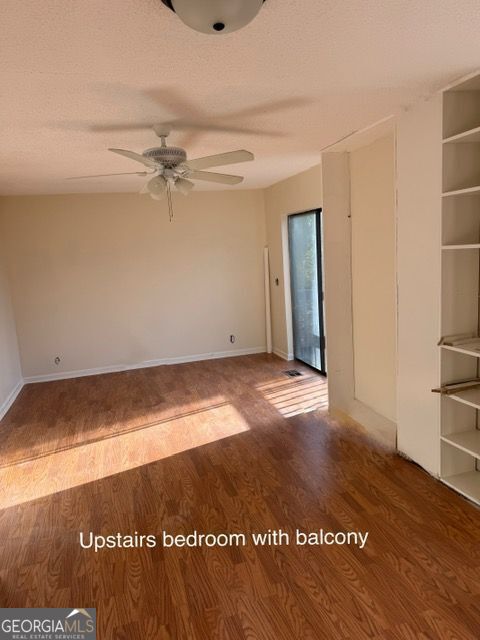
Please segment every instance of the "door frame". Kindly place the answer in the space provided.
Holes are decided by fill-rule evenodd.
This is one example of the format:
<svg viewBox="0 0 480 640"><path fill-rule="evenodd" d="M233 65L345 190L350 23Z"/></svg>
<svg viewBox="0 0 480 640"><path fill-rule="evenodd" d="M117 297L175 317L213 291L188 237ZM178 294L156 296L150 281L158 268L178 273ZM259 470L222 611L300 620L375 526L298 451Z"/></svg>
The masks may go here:
<svg viewBox="0 0 480 640"><path fill-rule="evenodd" d="M324 294L323 244L322 246L323 234L322 206L286 215L286 225L288 256L288 285L290 301L290 313L292 332L292 349L294 358L318 372L325 377L327 376L326 363L326 350ZM320 353L322 365L322 369L318 369L307 363L295 356L293 328L293 308L291 302L291 277L290 262L291 258L290 251L290 242L289 219L298 216L308 215L309 214L315 214L316 228L317 277L318 297L318 307L320 342Z"/></svg>

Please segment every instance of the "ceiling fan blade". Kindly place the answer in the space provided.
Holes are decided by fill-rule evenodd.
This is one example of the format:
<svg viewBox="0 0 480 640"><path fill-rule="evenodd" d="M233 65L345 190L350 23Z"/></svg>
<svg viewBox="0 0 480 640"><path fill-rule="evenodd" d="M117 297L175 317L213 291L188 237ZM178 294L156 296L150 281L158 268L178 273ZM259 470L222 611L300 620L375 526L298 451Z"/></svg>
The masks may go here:
<svg viewBox="0 0 480 640"><path fill-rule="evenodd" d="M91 175L81 176L67 177L66 179L70 180L81 179L95 178L115 176L132 175L143 176L147 176L148 172L145 171L141 172L129 172L115 173L103 174Z"/></svg>
<svg viewBox="0 0 480 640"><path fill-rule="evenodd" d="M233 133L249 135L261 135L265 137L283 137L284 134L281 132L243 126L229 125L226 121L223 125L219 119L211 119L203 118L201 120L195 121L183 119L172 120L168 124L173 130L180 131L190 131L209 132L209 131L221 133Z"/></svg>
<svg viewBox="0 0 480 640"><path fill-rule="evenodd" d="M101 125L89 125L88 129L95 133L134 131L146 130L158 128L180 131L215 131L221 133L234 133L250 135L261 135L265 137L283 137L284 133L270 130L223 124L203 118L197 122L184 119L177 119L161 123L157 122L139 123L117 123Z"/></svg>
<svg viewBox="0 0 480 640"><path fill-rule="evenodd" d="M176 114L180 117L185 117L194 118L202 116L202 112L197 105L188 98L183 92L175 87L168 87L163 86L142 90L143 95L155 103L157 107L160 106L162 110L166 109L170 112Z"/></svg>
<svg viewBox="0 0 480 640"><path fill-rule="evenodd" d="M223 174L216 173L203 171L194 171L187 175L190 178L194 180L201 180L219 183L224 184L228 184L233 185L241 183L244 179L243 177L239 176Z"/></svg>
<svg viewBox="0 0 480 640"><path fill-rule="evenodd" d="M151 197L158 200L163 197L167 189L167 183L166 179L162 176L156 176L149 180L142 190L143 193L150 193Z"/></svg>
<svg viewBox="0 0 480 640"><path fill-rule="evenodd" d="M227 115L231 118L243 118L274 113L282 110L306 106L312 102L311 99L304 97L292 97L269 102L265 102L238 110Z"/></svg>
<svg viewBox="0 0 480 640"><path fill-rule="evenodd" d="M179 131L186 130L215 131L229 133L241 133L255 135L277 136L279 132L268 131L237 126L227 124L222 125L204 118L197 122L183 119L171 120L167 122L160 123L156 122L140 123L116 123L101 125L89 125L89 130L96 133L132 131L137 131L155 129L156 127L173 129Z"/></svg>
<svg viewBox="0 0 480 640"><path fill-rule="evenodd" d="M132 151L120 149L110 148L108 150L118 154L134 160L140 162L146 166L152 168L158 168L158 164L153 161L152 160Z"/></svg>
<svg viewBox="0 0 480 640"><path fill-rule="evenodd" d="M211 167L234 164L254 160L254 154L245 150L239 150L191 160L188 160L185 164L190 168L194 170L200 169L199 170Z"/></svg>
<svg viewBox="0 0 480 640"><path fill-rule="evenodd" d="M182 178L177 178L175 181L175 186L176 188L181 194L186 195L194 188L194 183L189 180Z"/></svg>
<svg viewBox="0 0 480 640"><path fill-rule="evenodd" d="M143 123L127 123L119 123L100 125L92 125L88 127L90 131L97 133L107 132L147 130L152 128L154 124L153 122Z"/></svg>

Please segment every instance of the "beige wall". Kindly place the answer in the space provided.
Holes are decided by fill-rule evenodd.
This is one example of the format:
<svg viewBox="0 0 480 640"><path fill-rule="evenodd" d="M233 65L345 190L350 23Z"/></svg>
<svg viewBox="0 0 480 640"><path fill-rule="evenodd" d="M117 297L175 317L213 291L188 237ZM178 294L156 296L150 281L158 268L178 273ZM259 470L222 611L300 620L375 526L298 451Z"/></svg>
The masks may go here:
<svg viewBox="0 0 480 640"><path fill-rule="evenodd" d="M0 253L0 419L1 419L12 401L22 382L22 378L18 351L17 338L12 307L9 286L7 281L6 272L3 261L3 257ZM0 225L0 233L2 232Z"/></svg>
<svg viewBox="0 0 480 640"><path fill-rule="evenodd" d="M265 192L267 235L271 265L271 299L274 351L285 357L292 356L291 315L289 291L288 239L286 225L287 215L323 206L324 226L325 292L329 398L333 410L350 415L391 447L395 444L395 421L396 354L394 165L393 135L368 148L352 152L352 163L347 151L322 154L322 164L270 187ZM366 305L358 300L359 294L379 313L384 332L378 345L373 343L374 332L366 322ZM356 308L356 350L362 359L356 371L359 394L355 395L352 313L354 304ZM352 247L351 196L352 178L354 205L358 222ZM357 269L355 301L352 300L352 248ZM370 171L378 169L382 183L381 195L374 192L376 178ZM373 252L369 236L376 221L381 226L375 232ZM367 291L367 283L373 272L377 283ZM373 350L376 354L373 360L364 357ZM383 387L378 391L376 386L379 379ZM369 161L363 172L362 165L364 161ZM355 176L350 176L351 163ZM279 286L274 285L278 276Z"/></svg>
<svg viewBox="0 0 480 640"><path fill-rule="evenodd" d="M355 398L391 420L396 421L396 275L395 254L396 250L395 227L395 152L393 136L387 136L350 152L350 177L352 260L352 294Z"/></svg>
<svg viewBox="0 0 480 640"><path fill-rule="evenodd" d="M353 280L356 274L352 273L353 234L352 223L352 203L351 152L368 144L364 137L359 141L356 135L350 142L351 147L322 153L324 213L325 286L328 382L330 409L335 415L348 416L365 427L370 434L390 448L394 448L396 441L396 425L394 421L355 396L355 350L368 349L369 334L358 330L354 343L354 319ZM355 240L357 256L361 253L361 271L367 266L380 271L383 267L378 256L360 243ZM392 242L390 260L394 259L395 246ZM378 139L372 129L370 141ZM393 343L389 348L394 348L395 340L393 335ZM367 375L376 375L375 370ZM395 290L394 280L391 286ZM393 378L393 390L396 383Z"/></svg>
<svg viewBox="0 0 480 640"><path fill-rule="evenodd" d="M199 192L175 198L175 220L169 223L164 204L133 194L107 194L2 198L1 205L7 248L6 254L16 316L24 377L60 374L73 371L133 365L160 359L183 359L193 356L234 351L262 350L265 346L265 320L262 249L265 244L264 200L262 191ZM229 342L230 333L236 335L235 345ZM61 358L60 366L53 363L56 356Z"/></svg>
<svg viewBox="0 0 480 640"><path fill-rule="evenodd" d="M288 215L317 208L322 206L322 179L321 166L317 165L309 170L282 181L265 190L265 203L267 234L267 239L270 255L272 329L273 347L275 352L284 357L292 356L291 331L289 327L291 320L289 288L285 289L285 282L289 276L288 253L286 249L286 224ZM279 279L279 286L275 285L275 278Z"/></svg>
<svg viewBox="0 0 480 640"><path fill-rule="evenodd" d="M437 394L431 393L431 389L440 383L440 350L437 345L441 332L441 245L442 137L442 95L437 95L416 105L402 114L398 122L397 150L398 192L398 284L399 298L398 321L398 448L431 473L438 474L440 470L440 402Z"/></svg>
<svg viewBox="0 0 480 640"><path fill-rule="evenodd" d="M324 279L325 283L326 341L329 404L330 410L341 411L350 415L353 390L352 304L351 293L351 251L350 186L349 157L347 152L325 152L322 156L323 190L324 213L323 218Z"/></svg>

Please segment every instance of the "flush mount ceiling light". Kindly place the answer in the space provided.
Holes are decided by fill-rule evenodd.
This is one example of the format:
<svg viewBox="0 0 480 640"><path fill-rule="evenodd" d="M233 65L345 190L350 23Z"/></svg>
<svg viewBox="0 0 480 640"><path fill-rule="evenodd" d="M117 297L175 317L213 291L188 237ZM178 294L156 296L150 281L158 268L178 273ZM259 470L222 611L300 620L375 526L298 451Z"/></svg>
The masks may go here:
<svg viewBox="0 0 480 640"><path fill-rule="evenodd" d="M177 14L180 19L188 26L197 31L208 34L216 34L229 33L242 28L251 22L259 12L265 0L161 0L164 4Z"/></svg>

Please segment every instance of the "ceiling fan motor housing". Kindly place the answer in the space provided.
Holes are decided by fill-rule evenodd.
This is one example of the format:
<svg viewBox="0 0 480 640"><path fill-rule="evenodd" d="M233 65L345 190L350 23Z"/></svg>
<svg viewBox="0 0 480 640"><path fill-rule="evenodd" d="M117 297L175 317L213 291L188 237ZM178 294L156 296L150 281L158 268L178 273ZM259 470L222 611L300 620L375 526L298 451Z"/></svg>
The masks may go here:
<svg viewBox="0 0 480 640"><path fill-rule="evenodd" d="M142 155L155 161L166 167L175 167L185 162L187 158L186 152L184 149L177 147L154 147L144 151Z"/></svg>

